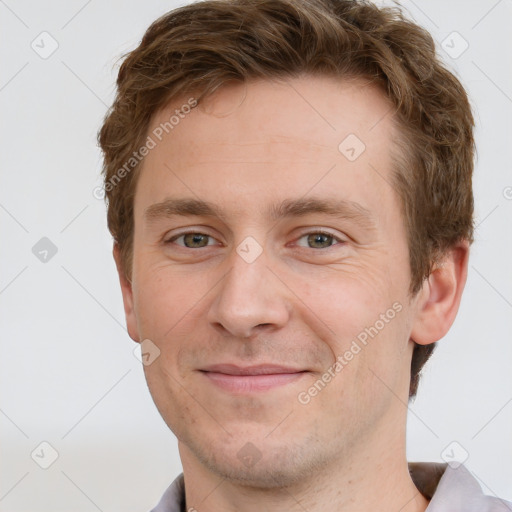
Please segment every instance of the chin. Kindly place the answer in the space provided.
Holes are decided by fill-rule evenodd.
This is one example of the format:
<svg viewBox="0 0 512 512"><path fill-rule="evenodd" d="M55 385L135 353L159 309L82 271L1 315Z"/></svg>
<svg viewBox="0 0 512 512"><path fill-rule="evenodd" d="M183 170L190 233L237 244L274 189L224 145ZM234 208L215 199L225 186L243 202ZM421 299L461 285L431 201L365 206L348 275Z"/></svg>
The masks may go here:
<svg viewBox="0 0 512 512"><path fill-rule="evenodd" d="M194 456L209 470L227 481L252 488L271 489L276 488L291 487L311 478L313 474L324 468L328 458L315 448L312 440L304 443L294 445L282 439L276 439L275 443L263 439L261 443L243 442L239 436L236 443L231 437L229 445L219 442L207 444L195 441L186 444Z"/></svg>

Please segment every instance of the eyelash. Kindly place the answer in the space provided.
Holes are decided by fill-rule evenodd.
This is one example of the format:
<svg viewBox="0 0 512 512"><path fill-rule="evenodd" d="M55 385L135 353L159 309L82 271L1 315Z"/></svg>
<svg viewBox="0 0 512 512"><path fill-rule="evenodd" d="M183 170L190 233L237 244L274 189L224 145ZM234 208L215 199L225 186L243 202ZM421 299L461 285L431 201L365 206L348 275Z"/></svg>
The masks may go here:
<svg viewBox="0 0 512 512"><path fill-rule="evenodd" d="M320 248L325 250L333 247L336 245L341 245L347 241L341 239L328 231L318 230L314 230L308 232L302 233L297 240L299 240L307 236L315 234L316 235L322 235L327 236L338 242L338 244L334 244L326 248ZM215 238L211 235L197 231L187 231L174 236L167 240L163 240L165 245L173 243L178 239L187 235L192 234L198 234L206 236L212 239ZM204 249L210 245L204 247L194 248L190 248L183 245L178 245L184 249L194 250L195 249ZM304 248L308 248L317 252L319 249L308 247L302 247Z"/></svg>

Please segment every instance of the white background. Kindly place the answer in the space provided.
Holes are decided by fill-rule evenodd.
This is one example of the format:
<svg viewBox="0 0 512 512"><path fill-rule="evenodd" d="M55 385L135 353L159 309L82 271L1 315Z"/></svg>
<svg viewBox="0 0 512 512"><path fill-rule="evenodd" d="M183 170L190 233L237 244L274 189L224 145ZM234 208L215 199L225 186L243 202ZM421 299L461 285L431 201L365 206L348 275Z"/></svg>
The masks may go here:
<svg viewBox="0 0 512 512"><path fill-rule="evenodd" d="M0 270L0 291L2 356L0 360L1 404L0 416L1 448L0 511L142 511L151 508L181 468L174 437L158 414L148 393L141 366L132 353L135 345L127 336L103 202L93 197L92 190L100 184L100 154L94 138L113 96L118 57L137 45L146 27L157 17L178 4L171 1L116 1L53 0L48 2L0 0L1 72L0 76L1 160L0 216L2 235ZM442 55L467 88L476 114L478 153L475 178L477 228L466 291L456 323L426 369L417 399L410 407L408 450L410 460L440 461L443 450L455 439L455 456L469 455L466 464L488 492L512 500L512 339L512 188L509 153L512 137L511 0L487 1L403 1L409 15L432 32ZM44 471L31 459L31 452L45 440L60 454L54 464ZM57 51L44 60L30 46L46 30L58 43ZM57 254L44 264L31 251L41 237L48 237L58 249ZM451 32L457 31L470 46L457 58L450 57L441 46L444 39L456 54L465 42Z"/></svg>

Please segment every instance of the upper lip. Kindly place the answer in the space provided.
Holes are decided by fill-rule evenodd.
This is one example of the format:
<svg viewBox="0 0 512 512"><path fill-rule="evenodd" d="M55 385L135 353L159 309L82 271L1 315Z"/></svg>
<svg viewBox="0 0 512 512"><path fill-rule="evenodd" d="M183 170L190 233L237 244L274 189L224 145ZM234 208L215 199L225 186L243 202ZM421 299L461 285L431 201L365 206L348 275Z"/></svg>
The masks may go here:
<svg viewBox="0 0 512 512"><path fill-rule="evenodd" d="M288 373L297 373L307 371L303 369L270 364L264 364L249 366L244 366L244 367L233 364L216 364L201 369L200 371L220 373L230 375L242 375L240 376L257 375L281 374Z"/></svg>

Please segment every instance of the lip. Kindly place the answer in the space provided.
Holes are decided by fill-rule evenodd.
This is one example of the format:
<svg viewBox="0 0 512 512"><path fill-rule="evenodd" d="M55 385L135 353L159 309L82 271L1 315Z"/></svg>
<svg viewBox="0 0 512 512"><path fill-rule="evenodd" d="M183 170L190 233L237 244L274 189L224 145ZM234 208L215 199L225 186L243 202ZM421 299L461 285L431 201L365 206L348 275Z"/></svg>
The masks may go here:
<svg viewBox="0 0 512 512"><path fill-rule="evenodd" d="M233 393L248 393L268 390L294 382L303 377L308 371L306 370L276 365L259 365L243 367L231 364L220 364L210 366L199 371L210 381L210 382L224 390Z"/></svg>

